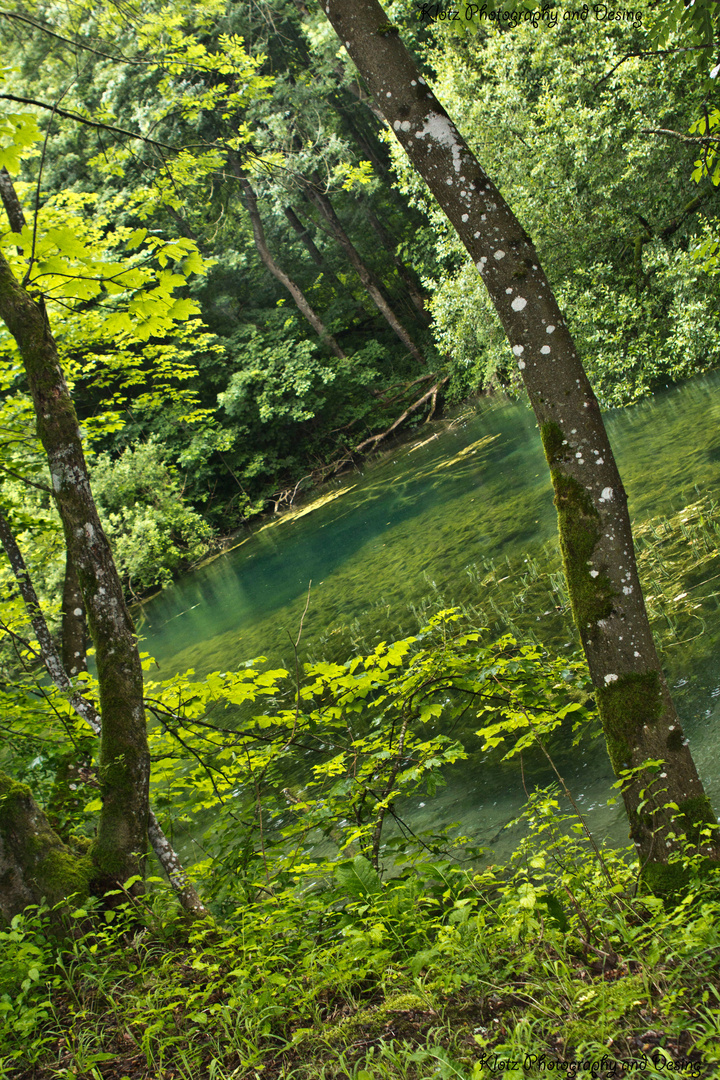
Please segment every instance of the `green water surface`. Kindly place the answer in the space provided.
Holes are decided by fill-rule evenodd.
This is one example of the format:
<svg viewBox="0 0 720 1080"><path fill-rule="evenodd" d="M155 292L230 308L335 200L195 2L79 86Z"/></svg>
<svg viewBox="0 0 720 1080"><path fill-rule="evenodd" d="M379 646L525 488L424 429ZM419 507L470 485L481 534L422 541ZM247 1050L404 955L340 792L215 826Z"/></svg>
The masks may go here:
<svg viewBox="0 0 720 1080"><path fill-rule="evenodd" d="M300 647L304 659L343 659L414 631L437 608L460 604L490 635L508 631L534 635L556 653L569 654L578 648L560 572L550 480L534 417L526 403L501 399L484 400L455 419L417 429L413 439L321 492L320 505L298 517L277 519L230 552L189 575L145 605L138 618L144 648L157 658L161 677L191 668L198 673L231 669L258 655L288 667L310 580L313 584ZM641 575L663 658L699 768L715 806L719 805L720 664L718 660L720 571L716 526L720 526L720 433L720 372L659 393L639 406L606 414L606 421L628 494L638 543ZM472 722L465 738L471 759L453 768L446 786L431 800L420 800L406 812L428 828L458 821L481 842L507 849L513 832L498 833L525 800L518 764L486 766L479 754ZM567 752L562 762L564 777L599 835L623 843L628 833L621 810L605 805L614 779L603 746L598 742ZM549 783L552 778L541 760L526 765L525 784Z"/></svg>

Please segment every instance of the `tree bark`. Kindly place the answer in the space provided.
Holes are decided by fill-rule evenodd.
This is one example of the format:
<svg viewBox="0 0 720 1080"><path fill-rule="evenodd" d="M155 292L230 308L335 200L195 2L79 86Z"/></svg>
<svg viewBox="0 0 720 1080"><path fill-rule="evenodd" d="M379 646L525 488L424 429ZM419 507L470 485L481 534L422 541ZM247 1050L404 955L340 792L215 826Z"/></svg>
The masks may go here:
<svg viewBox="0 0 720 1080"><path fill-rule="evenodd" d="M63 669L72 677L87 669L86 647L87 643L87 629L83 597L75 567L70 557L66 554L66 564L62 598L61 655Z"/></svg>
<svg viewBox="0 0 720 1080"><path fill-rule="evenodd" d="M24 365L35 410L39 437L47 455L55 498L63 527L67 551L76 569L96 653L102 721L99 776L103 802L93 854L96 876L95 887L99 892L141 872L147 843L149 760L143 701L143 682L135 632L125 601L119 577L92 496L75 411L61 368L42 299L34 300L15 278L6 260L0 253L0 315L16 342Z"/></svg>
<svg viewBox="0 0 720 1080"><path fill-rule="evenodd" d="M75 689L67 673L67 667L59 655L49 631L25 562L9 523L0 509L0 541L8 558L39 644L44 665L52 682L62 691L68 695L69 702L77 714L84 720L95 735L100 735L102 730L102 720L93 704ZM182 866L178 857L163 832L151 808L148 819L148 835L156 855L178 897L184 911L194 916L204 916L208 913ZM83 763L68 761L64 765L83 779ZM60 777L60 785L68 778Z"/></svg>
<svg viewBox="0 0 720 1080"><path fill-rule="evenodd" d="M18 198L11 178L4 165L0 170L0 199L2 200L11 229L15 233L20 233L26 222L23 210Z"/></svg>
<svg viewBox="0 0 720 1080"><path fill-rule="evenodd" d="M52 906L71 896L75 896L80 903L87 895L92 868L90 860L71 850L52 829L46 817L33 798L29 788L0 773L0 916L8 922L30 904L39 904L43 898Z"/></svg>
<svg viewBox="0 0 720 1080"><path fill-rule="evenodd" d="M323 8L404 149L455 228L482 277L504 327L538 421L554 487L563 560L574 615L592 677L611 761L617 774L632 767L639 770L623 792L633 837L650 886L670 888L676 871L666 865L669 853L681 845L676 832L698 840L700 824L717 824L677 717L654 645L638 577L626 497L598 405L531 240L471 152L420 73L377 0L324 0ZM652 758L665 762L659 774L641 766ZM720 851L716 843L703 846L704 853L717 861ZM674 822L672 804L679 806L679 822Z"/></svg>
<svg viewBox="0 0 720 1080"><path fill-rule="evenodd" d="M314 242L309 230L298 217L294 209L289 206L284 206L284 213L291 226L305 247L313 261L340 292L341 284L332 270L327 267L326 261Z"/></svg>
<svg viewBox="0 0 720 1080"><path fill-rule="evenodd" d="M401 342L417 362L426 367L426 361L397 317L387 301L375 276L366 265L344 229L332 206L330 199L315 186L308 184L305 188L306 194L325 219L332 234L345 251L350 262L356 271L363 285L378 309Z"/></svg>
<svg viewBox="0 0 720 1080"><path fill-rule="evenodd" d="M257 204L257 197L251 185L238 169L236 173L250 218L256 248L261 259L268 270L290 293L297 307L324 343L338 359L345 359L345 355L335 339L330 333L307 300L299 286L276 263L269 250Z"/></svg>

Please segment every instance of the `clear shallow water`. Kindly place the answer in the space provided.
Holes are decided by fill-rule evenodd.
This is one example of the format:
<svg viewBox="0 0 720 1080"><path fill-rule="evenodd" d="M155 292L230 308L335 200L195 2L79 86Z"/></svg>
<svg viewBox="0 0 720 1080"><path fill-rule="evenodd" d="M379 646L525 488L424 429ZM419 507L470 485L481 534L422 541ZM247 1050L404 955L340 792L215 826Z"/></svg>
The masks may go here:
<svg viewBox="0 0 720 1080"><path fill-rule="evenodd" d="M144 606L137 621L147 650L159 660L161 678L192 667L197 673L230 669L258 655L288 664L311 579L311 603L303 626L303 658L343 658L416 630L424 615L454 603L465 606L482 626L532 632L556 653L578 647L559 583L555 514L548 472L532 412L524 403L499 400L482 402L452 422L419 428L414 441L398 447L370 466L337 482L297 517L281 518L260 530L234 550L189 575ZM635 521L642 531L649 519L669 518L700 498L720 497L720 372L663 392L636 407L605 414ZM693 563L690 540L677 533L675 555L686 545L688 557L676 603L665 595L654 611L664 660L702 776L716 805L720 805L718 750L720 730L720 612L713 578L720 568L712 550ZM404 809L409 819L427 829L460 820L465 830L500 853L512 846L512 832L498 833L525 800L518 764L488 767L474 750L475 736L467 734L471 760L454 768L439 794ZM599 835L624 843L628 832L621 810L605 805L614 779L603 746L598 742L567 753L560 764L569 786ZM645 560L645 594L679 588L667 568L666 540L661 559ZM527 788L553 780L543 761L525 763Z"/></svg>

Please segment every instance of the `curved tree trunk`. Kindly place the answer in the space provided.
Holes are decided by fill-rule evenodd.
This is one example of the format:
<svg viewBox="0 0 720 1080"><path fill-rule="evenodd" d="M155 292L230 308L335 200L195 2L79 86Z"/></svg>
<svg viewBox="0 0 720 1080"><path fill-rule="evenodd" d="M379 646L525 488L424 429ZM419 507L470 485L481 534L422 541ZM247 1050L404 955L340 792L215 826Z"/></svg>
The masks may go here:
<svg viewBox="0 0 720 1080"><path fill-rule="evenodd" d="M539 424L555 492L561 547L573 612L591 672L613 769L640 769L623 793L633 836L649 882L663 888L671 887L675 873L665 867L669 853L681 846L672 804L679 808L679 821L687 836L696 841L700 825L717 823L699 778L668 689L655 648L638 577L626 497L598 405L561 312L530 239L429 88L377 0L324 0L324 10L410 159L446 213L480 273L504 327ZM665 762L659 774L640 767L650 758ZM713 859L720 859L720 851L715 843L702 849Z"/></svg>
<svg viewBox="0 0 720 1080"><path fill-rule="evenodd" d="M55 498L63 527L68 554L76 569L96 653L102 721L99 777L103 802L93 854L97 889L102 890L141 872L147 844L149 760L143 701L143 682L135 632L125 601L119 577L92 496L75 411L61 368L42 299L35 301L15 278L6 260L0 253L0 315L16 342L24 365L35 410L39 436L47 455Z"/></svg>
<svg viewBox="0 0 720 1080"><path fill-rule="evenodd" d="M246 207L250 217L256 249L268 271L290 292L297 307L327 347L340 359L345 359L345 355L336 341L307 300L299 286L276 263L269 250L257 204L257 197L248 180L237 169L236 174L243 193Z"/></svg>

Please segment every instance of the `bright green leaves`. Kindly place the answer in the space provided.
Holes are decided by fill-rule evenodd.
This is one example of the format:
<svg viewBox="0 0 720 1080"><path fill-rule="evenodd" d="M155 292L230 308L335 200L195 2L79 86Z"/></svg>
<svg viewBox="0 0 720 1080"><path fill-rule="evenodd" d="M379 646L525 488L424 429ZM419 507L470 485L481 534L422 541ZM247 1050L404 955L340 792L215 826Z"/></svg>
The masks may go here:
<svg viewBox="0 0 720 1080"><path fill-rule="evenodd" d="M12 176L16 173L20 165L21 160L35 152L35 144L42 139L42 133L38 127L36 117L28 113L18 113L0 117L0 168L4 166Z"/></svg>
<svg viewBox="0 0 720 1080"><path fill-rule="evenodd" d="M355 165L351 162L338 162L332 173L332 180L335 185L339 183L343 190L349 191L370 184L373 179L373 168L371 162L364 160Z"/></svg>
<svg viewBox="0 0 720 1080"><path fill-rule="evenodd" d="M588 719L587 693L583 687L586 667L578 661L550 660L539 645L519 645L511 635L506 635L498 644L498 649L491 666L480 671L474 687L479 707L476 714L487 722L476 733L483 741L483 750L487 752L509 743L503 761L533 746L560 727L567 717L574 716L574 732L578 732Z"/></svg>
<svg viewBox="0 0 720 1080"><path fill-rule="evenodd" d="M714 106L693 123L690 129L691 133L708 139L702 150L700 158L694 162L695 166L691 177L699 184L705 177L709 178L714 186L720 186L720 110ZM706 236L702 243L692 251L693 258L706 273L715 274L720 272L720 241L717 237L717 228L709 224L706 228Z"/></svg>
<svg viewBox="0 0 720 1080"><path fill-rule="evenodd" d="M106 212L90 223L79 211L91 209L98 196L68 196L50 201L40 213L36 232L28 225L18 234L8 234L7 242L32 255L31 267L8 251L18 273L25 269L31 290L40 290L46 299L81 304L104 297L117 298L105 317L105 331L114 338L128 336L143 341L172 332L177 324L200 312L195 301L176 296L176 291L185 286L188 276L205 272L206 267L194 241L183 238L168 241L143 234L145 230L107 229L109 222Z"/></svg>
<svg viewBox="0 0 720 1080"><path fill-rule="evenodd" d="M141 47L158 58L150 69L165 73L159 85L160 99L166 104L179 109L185 120L196 121L201 112L219 112L225 120L232 118L254 101L266 95L274 81L274 77L259 75L259 71L266 59L264 55L252 56L245 50L243 37L232 34L221 34L217 41L217 50L211 52L200 39L187 33L185 16L167 8L159 16L150 16L139 29L138 38Z"/></svg>
<svg viewBox="0 0 720 1080"><path fill-rule="evenodd" d="M272 861L273 874L291 882L321 861L333 860L342 888L359 898L375 888L377 868L390 858L400 865L426 849L397 837L387 840L385 827L417 793L433 794L448 767L466 758L468 751L454 736L456 722L471 709L498 729L482 733L487 744L496 735L517 742L529 734L519 723L523 712L532 712L535 728L543 727L542 706L548 717L543 729L550 730L568 716L579 713L585 670L565 660L552 662L537 645L521 646L508 636L495 643L480 643L478 632L457 632L458 611L450 609L437 614L417 637L379 643L371 652L342 664L323 661L306 665L298 686L286 670L263 671L258 660L234 673L215 672L200 682L191 672L159 684L148 684L147 709L157 722L151 730L155 776L165 804L190 828L202 810L213 813L203 843L213 847L223 827L236 836L235 847L255 847L260 827L265 858ZM224 858L216 873L225 874L228 864ZM440 842L428 836L423 843Z"/></svg>
<svg viewBox="0 0 720 1080"><path fill-rule="evenodd" d="M720 156L718 152L718 147L720 128L720 109L713 108L708 111L707 115L700 118L693 123L690 129L691 133L701 136L709 136L713 131L714 144L708 145L700 159L695 162L695 168L692 174L693 179L698 182L705 176L709 177L715 186L720 185Z"/></svg>
<svg viewBox="0 0 720 1080"><path fill-rule="evenodd" d="M351 896L358 899L369 897L379 894L382 890L382 884L376 871L364 856L358 855L352 861L336 864L335 875L340 887Z"/></svg>
<svg viewBox="0 0 720 1080"><path fill-rule="evenodd" d="M664 0L652 9L654 17L651 30L650 38L658 47L663 48L673 41L696 50L697 66L700 72L707 71L717 60L713 44L720 8L719 0L695 0L687 5L683 0Z"/></svg>

